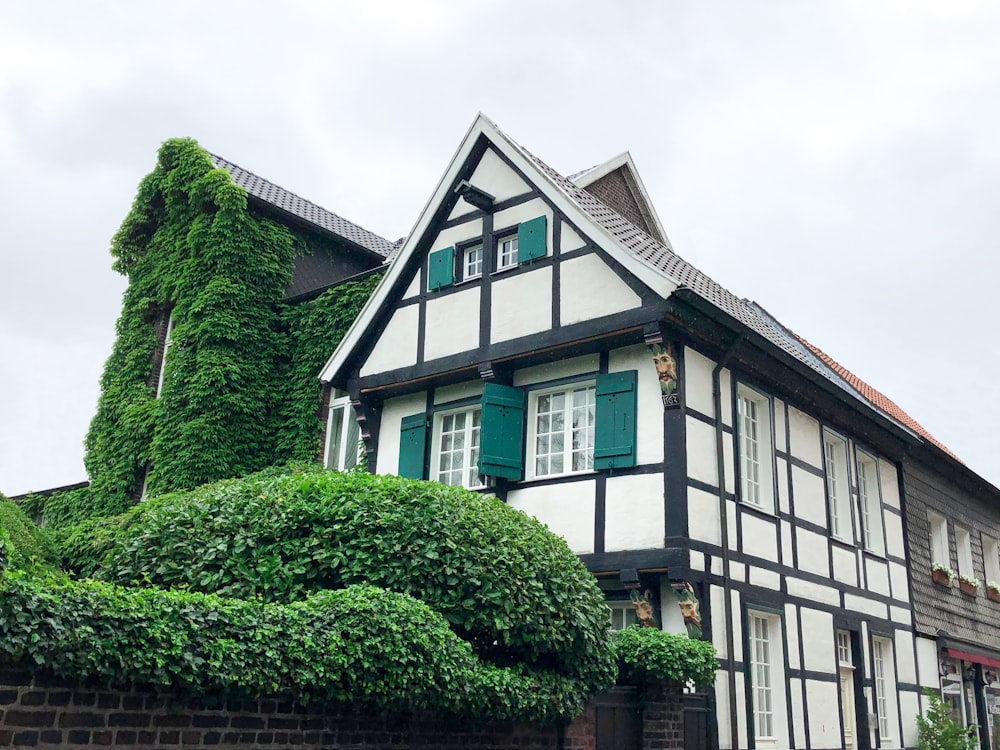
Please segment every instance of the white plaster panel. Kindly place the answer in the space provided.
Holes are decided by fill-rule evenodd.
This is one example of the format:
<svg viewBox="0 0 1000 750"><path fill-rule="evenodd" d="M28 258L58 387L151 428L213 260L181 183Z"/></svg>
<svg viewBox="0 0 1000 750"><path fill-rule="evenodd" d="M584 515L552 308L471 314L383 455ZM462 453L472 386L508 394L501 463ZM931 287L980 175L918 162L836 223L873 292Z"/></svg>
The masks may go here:
<svg viewBox="0 0 1000 750"><path fill-rule="evenodd" d="M716 470L715 431L712 427L692 417L686 417L686 443L688 475L693 479L718 487L718 482Z"/></svg>
<svg viewBox="0 0 1000 750"><path fill-rule="evenodd" d="M719 500L717 496L694 488L689 487L687 491L689 535L691 539L707 542L721 547L721 526L719 516Z"/></svg>
<svg viewBox="0 0 1000 750"><path fill-rule="evenodd" d="M449 215L448 219L451 220L472 212L476 210L472 205L468 203L461 197L459 197L454 208Z"/></svg>
<svg viewBox="0 0 1000 750"><path fill-rule="evenodd" d="M898 479L895 465L883 459L879 459L879 477L883 503L900 510L900 503L898 487Z"/></svg>
<svg viewBox="0 0 1000 750"><path fill-rule="evenodd" d="M703 571L705 568L704 555L696 552L692 552L690 558L690 566L692 570Z"/></svg>
<svg viewBox="0 0 1000 750"><path fill-rule="evenodd" d="M789 432L791 452L795 457L804 461L819 469L823 468L821 449L820 427L817 421L794 407L789 407Z"/></svg>
<svg viewBox="0 0 1000 750"><path fill-rule="evenodd" d="M667 576L660 576L660 621L662 630L677 635L688 635L681 610Z"/></svg>
<svg viewBox="0 0 1000 750"><path fill-rule="evenodd" d="M749 741L748 737L749 725L747 717L747 700L741 696L745 696L747 689L745 675L741 672L737 672L736 677L736 694L742 697L736 702L737 714L737 720L738 748L745 748L749 747Z"/></svg>
<svg viewBox="0 0 1000 750"><path fill-rule="evenodd" d="M919 698L917 694L912 692L900 692L898 697L900 712L902 719L902 747L918 747L918 727L916 718L920 713Z"/></svg>
<svg viewBox="0 0 1000 750"><path fill-rule="evenodd" d="M901 557L905 557L903 526L901 517L891 513L884 513L883 518L886 536L887 553L894 556Z"/></svg>
<svg viewBox="0 0 1000 750"><path fill-rule="evenodd" d="M838 591L830 587L799 579L792 576L786 576L785 581L786 588L789 595L810 599L816 602L839 607L840 601L840 596Z"/></svg>
<svg viewBox="0 0 1000 750"><path fill-rule="evenodd" d="M546 254L551 256L552 246L553 216L551 210L541 198L536 198L494 214L494 230L498 232L542 215L546 215Z"/></svg>
<svg viewBox="0 0 1000 750"><path fill-rule="evenodd" d="M594 552L595 481L588 480L537 487L530 487L512 490L508 494L508 505L522 511L547 525L550 530L564 538L574 553L583 554Z"/></svg>
<svg viewBox="0 0 1000 750"><path fill-rule="evenodd" d="M917 683L917 675L914 648L913 634L905 630L896 630L894 634L895 648L895 660L899 682L913 684Z"/></svg>
<svg viewBox="0 0 1000 750"><path fill-rule="evenodd" d="M828 549L829 542L826 537L802 528L795 528L796 544L798 555L798 566L801 570L827 577L830 576Z"/></svg>
<svg viewBox="0 0 1000 750"><path fill-rule="evenodd" d="M416 272L411 280L404 293L403 298L405 299L415 297L420 294L420 273Z"/></svg>
<svg viewBox="0 0 1000 750"><path fill-rule="evenodd" d="M803 645L804 669L819 671L832 674L837 671L835 653L833 617L831 613L803 607L800 610Z"/></svg>
<svg viewBox="0 0 1000 750"><path fill-rule="evenodd" d="M563 326L641 307L641 299L595 252L560 262L560 322Z"/></svg>
<svg viewBox="0 0 1000 750"><path fill-rule="evenodd" d="M613 551L662 548L664 541L664 499L662 474L640 474L607 477L606 484L605 551Z"/></svg>
<svg viewBox="0 0 1000 750"><path fill-rule="evenodd" d="M743 553L749 555L777 562L778 558L777 550L778 538L776 527L777 520L761 518L754 514L748 513L741 513Z"/></svg>
<svg viewBox="0 0 1000 750"><path fill-rule="evenodd" d="M731 608L734 633L738 634L744 632L741 597L740 591L732 591L731 596ZM737 662L743 660L743 639L740 637L734 637L734 658Z"/></svg>
<svg viewBox="0 0 1000 750"><path fill-rule="evenodd" d="M908 571L905 566L894 562L889 562L889 573L893 599L901 601L909 601Z"/></svg>
<svg viewBox="0 0 1000 750"><path fill-rule="evenodd" d="M841 723L838 697L839 683L806 680L806 697L809 713L810 744L813 748L834 748L842 746L841 737Z"/></svg>
<svg viewBox="0 0 1000 750"><path fill-rule="evenodd" d="M910 609L893 605L890 605L890 618L893 622L905 625L912 625L912 615Z"/></svg>
<svg viewBox="0 0 1000 750"><path fill-rule="evenodd" d="M730 550L737 550L737 527L738 523L737 512L735 501L726 499L726 519L728 539L728 546Z"/></svg>
<svg viewBox="0 0 1000 750"><path fill-rule="evenodd" d="M823 478L810 473L797 466L792 465L792 481L796 515L797 517L827 528L827 514L824 482Z"/></svg>
<svg viewBox="0 0 1000 750"><path fill-rule="evenodd" d="M378 451L376 459L376 474L397 474L399 459L399 442L401 422L404 417L424 412L426 408L426 392L421 392L395 398L387 399L382 406L380 424L380 435L378 443Z"/></svg>
<svg viewBox="0 0 1000 750"><path fill-rule="evenodd" d="M743 563L734 561L730 563L730 576L735 581L742 582L746 582L746 570L747 566Z"/></svg>
<svg viewBox="0 0 1000 750"><path fill-rule="evenodd" d="M434 390L434 405L445 404L463 399L482 396L484 383L481 379L474 380L441 387Z"/></svg>
<svg viewBox="0 0 1000 750"><path fill-rule="evenodd" d="M716 674L715 691L717 709L715 718L717 723L719 743L720 750L732 750L731 734L728 708L729 702L729 695L728 672L723 669L719 669ZM716 646L720 657L722 656L722 647Z"/></svg>
<svg viewBox="0 0 1000 750"><path fill-rule="evenodd" d="M459 243L482 237L483 233L482 218L475 218L456 226L447 228L439 232L431 245L431 252L443 249Z"/></svg>
<svg viewBox="0 0 1000 750"><path fill-rule="evenodd" d="M396 310L383 330L372 351L359 371L361 376L375 374L416 364L419 305L410 305Z"/></svg>
<svg viewBox="0 0 1000 750"><path fill-rule="evenodd" d="M599 360L597 354L576 357L515 371L513 378L513 384L517 387L521 387L574 376L592 373L596 374L599 369Z"/></svg>
<svg viewBox="0 0 1000 750"><path fill-rule="evenodd" d="M888 566L886 561L865 557L867 588L871 592L887 596L890 595Z"/></svg>
<svg viewBox="0 0 1000 750"><path fill-rule="evenodd" d="M937 690L940 686L939 665L936 640L919 636L915 638L917 678L920 687L927 687Z"/></svg>
<svg viewBox="0 0 1000 750"><path fill-rule="evenodd" d="M766 570L756 566L748 565L749 579L749 584L775 591L780 590L780 575L774 571Z"/></svg>
<svg viewBox="0 0 1000 750"><path fill-rule="evenodd" d="M720 621L724 616L724 591L721 586L711 585L708 593L712 613L719 613ZM719 658L724 660L727 656L727 647L726 640L724 635L717 635L714 642ZM717 628L719 634L723 633L724 628Z"/></svg>
<svg viewBox="0 0 1000 750"><path fill-rule="evenodd" d="M637 370L637 461L639 465L662 462L664 458L663 427L663 409L658 377L647 347L644 344L612 350L609 354L609 372Z"/></svg>
<svg viewBox="0 0 1000 750"><path fill-rule="evenodd" d="M684 390L686 406L708 416L714 416L714 407L712 391L712 373L715 363L690 347L684 347Z"/></svg>
<svg viewBox="0 0 1000 750"><path fill-rule="evenodd" d="M551 329L551 310L552 278L551 267L544 267L514 276L494 281L492 285L491 332L491 342L496 343Z"/></svg>
<svg viewBox="0 0 1000 750"><path fill-rule="evenodd" d="M723 564L721 558L716 556L711 559L710 572L714 575L719 576L723 575ZM708 557L702 553L701 553L696 553L700 556ZM706 569L703 564L701 569Z"/></svg>
<svg viewBox="0 0 1000 750"><path fill-rule="evenodd" d="M791 524L786 521L781 521L780 526L782 550L782 558L785 565L791 565L793 558L793 530Z"/></svg>
<svg viewBox="0 0 1000 750"><path fill-rule="evenodd" d="M833 565L833 575L834 579L840 582L849 584L856 587L859 585L858 577L857 554L854 550L846 550L836 545L833 545L832 553Z"/></svg>
<svg viewBox="0 0 1000 750"><path fill-rule="evenodd" d="M785 431L785 405L782 400L775 398L773 402L774 406L774 435L776 450L781 451L787 451L787 447Z"/></svg>
<svg viewBox="0 0 1000 750"><path fill-rule="evenodd" d="M515 196L530 192L531 187L491 149L487 149L473 173L469 181L473 186L490 194L499 202Z"/></svg>
<svg viewBox="0 0 1000 750"><path fill-rule="evenodd" d="M722 395L721 402L722 420L723 424L732 427L733 425L733 407L731 395L732 391L732 378L729 369L723 369L720 373L720 391ZM711 378L709 385L711 389Z"/></svg>
<svg viewBox="0 0 1000 750"><path fill-rule="evenodd" d="M888 609L887 605L860 596L844 593L844 607L849 611L853 611L865 613L883 619L888 619Z"/></svg>
<svg viewBox="0 0 1000 750"><path fill-rule="evenodd" d="M564 221L561 224L560 252L563 253L569 252L584 247L586 243L584 239L570 226L568 222Z"/></svg>
<svg viewBox="0 0 1000 750"><path fill-rule="evenodd" d="M800 679L795 678L788 681L791 694L791 706L793 726L793 735L795 743L795 747L800 748L806 747L805 734L805 722L803 698L801 683Z"/></svg>
<svg viewBox="0 0 1000 750"><path fill-rule="evenodd" d="M723 433L723 459L726 470L724 478L725 480L725 489L727 493L735 494L735 480L736 474L735 467L734 444L734 436L729 433ZM715 455L714 450L714 439L712 456L713 460ZM714 433L714 429L710 427L709 429Z"/></svg>
<svg viewBox="0 0 1000 750"><path fill-rule="evenodd" d="M778 507L780 511L786 513L790 512L790 507L788 489L788 480L787 463L785 459L778 457L775 459L776 467L776 482L778 497Z"/></svg>
<svg viewBox="0 0 1000 750"><path fill-rule="evenodd" d="M787 644L786 646L789 669L798 669L800 666L799 653L799 636L798 613L798 607L792 604L786 604L784 608L786 637Z"/></svg>
<svg viewBox="0 0 1000 750"><path fill-rule="evenodd" d="M426 303L426 313L424 351L425 361L476 349L479 345L480 311L480 288L476 286L462 291L438 297L430 297Z"/></svg>

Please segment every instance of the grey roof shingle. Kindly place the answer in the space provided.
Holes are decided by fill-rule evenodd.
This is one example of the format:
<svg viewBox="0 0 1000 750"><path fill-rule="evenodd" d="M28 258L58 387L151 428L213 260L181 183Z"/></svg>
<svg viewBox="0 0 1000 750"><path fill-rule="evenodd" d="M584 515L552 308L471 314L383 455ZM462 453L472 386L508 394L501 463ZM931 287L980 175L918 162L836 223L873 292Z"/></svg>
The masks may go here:
<svg viewBox="0 0 1000 750"><path fill-rule="evenodd" d="M542 170L563 193L618 241L634 257L659 270L737 320L844 391L851 397L875 408L902 429L913 432L893 415L871 403L834 370L809 350L798 337L753 302L736 296L610 207L554 170L507 135L503 134L509 143Z"/></svg>
<svg viewBox="0 0 1000 750"><path fill-rule="evenodd" d="M219 156L210 154L214 167L226 169L235 183L259 200L342 238L349 242L387 259L394 250L394 243L379 236Z"/></svg>

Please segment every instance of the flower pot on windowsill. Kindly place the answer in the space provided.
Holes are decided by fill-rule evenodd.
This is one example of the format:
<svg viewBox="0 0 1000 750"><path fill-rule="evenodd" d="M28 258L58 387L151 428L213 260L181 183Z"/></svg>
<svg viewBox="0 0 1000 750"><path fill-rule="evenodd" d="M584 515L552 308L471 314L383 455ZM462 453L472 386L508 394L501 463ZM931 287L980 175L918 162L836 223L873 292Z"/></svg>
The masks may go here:
<svg viewBox="0 0 1000 750"><path fill-rule="evenodd" d="M962 594L969 596L975 597L977 593L977 585L971 582L959 578L959 588Z"/></svg>
<svg viewBox="0 0 1000 750"><path fill-rule="evenodd" d="M1000 603L1000 590L992 587L988 586L986 588L986 592L988 599L995 602Z"/></svg>
<svg viewBox="0 0 1000 750"><path fill-rule="evenodd" d="M951 576L948 571L939 569L932 569L932 579L935 584L946 587L950 586Z"/></svg>

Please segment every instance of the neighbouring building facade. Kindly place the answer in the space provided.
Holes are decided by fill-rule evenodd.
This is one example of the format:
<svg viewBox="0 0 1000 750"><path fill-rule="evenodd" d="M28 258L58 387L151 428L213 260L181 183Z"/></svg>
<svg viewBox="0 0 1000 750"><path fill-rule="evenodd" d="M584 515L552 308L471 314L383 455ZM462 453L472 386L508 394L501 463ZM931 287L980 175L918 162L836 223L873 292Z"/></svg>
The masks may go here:
<svg viewBox="0 0 1000 750"><path fill-rule="evenodd" d="M705 697L711 718L704 744L724 748L858 748L915 746L919 691L899 467L908 451L922 442L920 433L870 400L815 350L757 306L726 291L674 253L627 155L568 179L557 174L480 115L474 123L386 276L320 375L353 410L371 470L455 484L495 495L561 534L599 580L609 602L613 628L633 622L648 602L657 626L714 642L721 662L715 688Z"/></svg>

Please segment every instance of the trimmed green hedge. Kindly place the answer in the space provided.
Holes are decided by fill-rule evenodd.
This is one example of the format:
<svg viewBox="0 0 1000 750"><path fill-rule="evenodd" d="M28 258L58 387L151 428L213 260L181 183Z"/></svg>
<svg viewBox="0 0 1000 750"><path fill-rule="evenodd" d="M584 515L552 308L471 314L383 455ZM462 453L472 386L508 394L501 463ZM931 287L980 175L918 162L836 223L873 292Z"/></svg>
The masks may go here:
<svg viewBox="0 0 1000 750"><path fill-rule="evenodd" d="M31 521L19 507L12 501L0 493L0 573L5 569L44 569L53 567L57 558L55 547L46 532Z"/></svg>
<svg viewBox="0 0 1000 750"><path fill-rule="evenodd" d="M463 718L553 722L570 718L581 710L585 692L574 681L542 671L532 674L482 663L436 611L411 597L364 585L317 593L303 601L282 605L183 592L125 588L93 581L71 581L59 576L37 577L11 571L0 584L0 642L7 653L75 679L97 679L107 684L138 682L171 687L189 695L216 693L241 696L292 695L303 703L349 702L382 710L413 711Z"/></svg>
<svg viewBox="0 0 1000 750"><path fill-rule="evenodd" d="M600 691L614 680L614 662L608 647L607 609L596 582L563 541L538 522L496 500L458 488L388 476L322 471L275 475L270 472L240 480L229 480L148 500L121 518L79 528L63 538L63 552L72 549L80 556L76 570L111 582L177 588L285 603L301 599L314 592L367 583L415 597L439 611L479 656L501 667L521 663L534 670L550 670L577 681L583 694Z"/></svg>
<svg viewBox="0 0 1000 750"><path fill-rule="evenodd" d="M718 665L715 647L709 642L689 639L686 635L675 635L658 630L635 625L614 633L613 648L617 657L620 683L639 685L657 682L693 683L707 687L714 684Z"/></svg>

